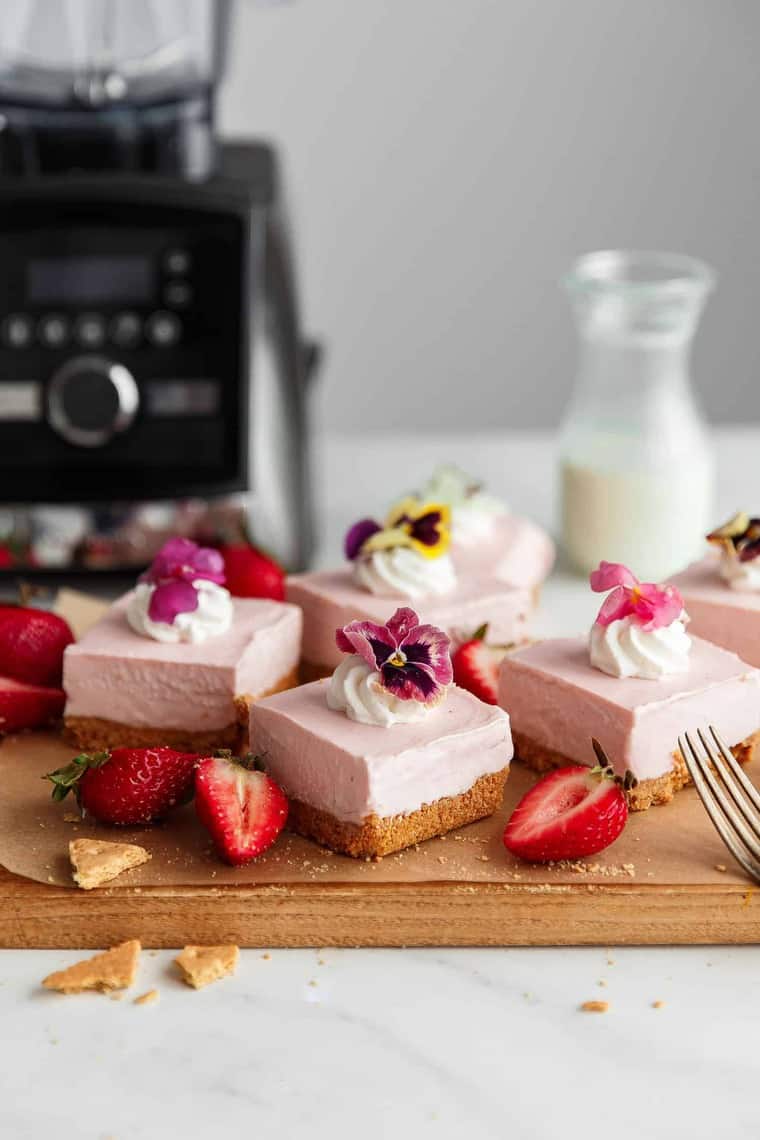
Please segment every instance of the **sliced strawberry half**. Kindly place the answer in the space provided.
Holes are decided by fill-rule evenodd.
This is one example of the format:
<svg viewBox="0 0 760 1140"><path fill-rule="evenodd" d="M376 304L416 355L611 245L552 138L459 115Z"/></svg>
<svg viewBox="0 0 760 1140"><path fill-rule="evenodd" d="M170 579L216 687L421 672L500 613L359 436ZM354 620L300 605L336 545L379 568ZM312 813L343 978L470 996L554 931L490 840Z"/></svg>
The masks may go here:
<svg viewBox="0 0 760 1140"><path fill-rule="evenodd" d="M282 790L268 775L252 766L253 762L237 761L227 754L201 759L195 773L195 802L198 818L208 830L222 859L235 866L248 863L273 844L287 820L288 802Z"/></svg>
<svg viewBox="0 0 760 1140"><path fill-rule="evenodd" d="M453 676L456 684L472 693L487 704L498 705L498 685L499 667L509 647L488 645L485 640L488 626L483 624L469 639L459 646L452 658Z"/></svg>
<svg viewBox="0 0 760 1140"><path fill-rule="evenodd" d="M0 676L0 733L9 733L43 726L61 717L65 702L65 693L60 689L30 684L7 677Z"/></svg>
<svg viewBox="0 0 760 1140"><path fill-rule="evenodd" d="M509 819L503 837L504 845L511 853L529 861L540 862L576 859L598 853L614 842L623 830L628 817L626 790L636 782L627 774L625 781L613 775L608 761L601 763L603 754L594 741L601 764L593 769L583 766L558 768L541 778L522 798Z"/></svg>

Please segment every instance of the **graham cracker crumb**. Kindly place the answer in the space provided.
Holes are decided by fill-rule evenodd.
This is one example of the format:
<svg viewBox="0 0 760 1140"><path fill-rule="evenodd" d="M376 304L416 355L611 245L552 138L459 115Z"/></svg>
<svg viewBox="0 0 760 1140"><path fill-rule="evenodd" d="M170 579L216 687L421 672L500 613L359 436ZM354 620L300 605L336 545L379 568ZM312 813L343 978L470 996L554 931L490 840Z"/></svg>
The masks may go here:
<svg viewBox="0 0 760 1140"><path fill-rule="evenodd" d="M607 984L606 980L602 979L598 980L598 985L601 987L605 987L608 985Z"/></svg>
<svg viewBox="0 0 760 1140"><path fill-rule="evenodd" d="M70 813L64 813L63 818L64 822L73 823L77 823L81 822L82 817L78 814Z"/></svg>
<svg viewBox="0 0 760 1140"><path fill-rule="evenodd" d="M262 959L267 961L271 960L271 954L267 952L261 955Z"/></svg>
<svg viewBox="0 0 760 1140"><path fill-rule="evenodd" d="M133 1004L141 1006L155 1003L159 998L159 991L154 988L135 998Z"/></svg>
<svg viewBox="0 0 760 1140"><path fill-rule="evenodd" d="M726 872L727 868L724 864L719 863L715 865L715 870L719 872Z"/></svg>
<svg viewBox="0 0 760 1140"><path fill-rule="evenodd" d="M194 988L201 988L235 972L240 950L235 944L217 946L186 946L175 961L181 972L183 981Z"/></svg>
<svg viewBox="0 0 760 1140"><path fill-rule="evenodd" d="M105 952L73 965L62 971L54 972L43 979L42 986L66 994L79 993L88 990L97 990L103 992L128 988L133 984L137 971L141 947L139 940L132 940L123 943Z"/></svg>
<svg viewBox="0 0 760 1140"><path fill-rule="evenodd" d="M585 1002L580 1006L580 1010L584 1012L605 1013L609 1011L609 1003L606 1001L594 1000L590 1000Z"/></svg>
<svg viewBox="0 0 760 1140"><path fill-rule="evenodd" d="M652 1008L659 1009L663 1008L665 1004L663 1000L658 999L652 1002Z"/></svg>
<svg viewBox="0 0 760 1140"><path fill-rule="evenodd" d="M79 838L69 842L69 854L74 880L81 889L91 890L113 879L127 870L147 862L151 857L150 853L141 846L86 838Z"/></svg>

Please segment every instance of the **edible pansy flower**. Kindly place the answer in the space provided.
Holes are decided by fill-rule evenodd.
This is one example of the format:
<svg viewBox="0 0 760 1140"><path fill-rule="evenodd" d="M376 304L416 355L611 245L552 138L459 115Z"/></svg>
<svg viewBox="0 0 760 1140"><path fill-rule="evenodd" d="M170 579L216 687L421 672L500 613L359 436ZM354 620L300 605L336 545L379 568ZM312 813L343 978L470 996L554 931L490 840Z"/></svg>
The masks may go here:
<svg viewBox="0 0 760 1140"><path fill-rule="evenodd" d="M745 512L737 512L730 520L707 535L707 541L718 546L729 555L737 557L740 562L748 562L760 557L760 518L752 518Z"/></svg>
<svg viewBox="0 0 760 1140"><path fill-rule="evenodd" d="M354 621L336 631L336 643L341 652L360 655L369 666L379 674L381 685L395 697L404 700L414 700L431 706L440 702L453 678L449 638L443 631L429 624L420 624L418 615L406 606L397 610L385 626L367 621Z"/></svg>
<svg viewBox="0 0 760 1140"><path fill-rule="evenodd" d="M414 498L407 498L398 503L390 512L383 526L368 518L360 520L348 530L344 543L346 557L351 560L379 551L400 547L412 548L426 558L435 559L447 552L450 542L450 507L441 503L423 502Z"/></svg>
<svg viewBox="0 0 760 1140"><path fill-rule="evenodd" d="M675 587L640 582L628 568L621 564L602 561L597 569L590 574L590 584L593 591L599 593L610 592L601 607L595 623L605 627L616 621L630 616L643 631L647 632L666 627L681 617L684 607L682 596Z"/></svg>
<svg viewBox="0 0 760 1140"><path fill-rule="evenodd" d="M155 586L150 599L148 615L152 621L172 624L179 613L196 611L198 605L198 593L193 583L197 580L206 580L222 586L225 581L223 556L217 550L200 546L186 538L174 538L167 541L155 557L151 565L138 580Z"/></svg>

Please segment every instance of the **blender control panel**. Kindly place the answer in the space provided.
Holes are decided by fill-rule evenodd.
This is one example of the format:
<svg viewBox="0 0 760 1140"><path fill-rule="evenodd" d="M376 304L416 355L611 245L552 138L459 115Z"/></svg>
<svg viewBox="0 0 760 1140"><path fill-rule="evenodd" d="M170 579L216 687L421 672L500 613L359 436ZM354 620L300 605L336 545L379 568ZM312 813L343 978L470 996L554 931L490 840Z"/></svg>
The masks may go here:
<svg viewBox="0 0 760 1140"><path fill-rule="evenodd" d="M38 479L45 470L52 498L90 493L96 497L176 495L244 486L247 437L247 335L251 279L244 219L235 214L154 203L89 201L57 205L23 202L0 213L0 254L4 269L0 279L0 457L20 475ZM24 492L24 498L47 498L42 487Z"/></svg>

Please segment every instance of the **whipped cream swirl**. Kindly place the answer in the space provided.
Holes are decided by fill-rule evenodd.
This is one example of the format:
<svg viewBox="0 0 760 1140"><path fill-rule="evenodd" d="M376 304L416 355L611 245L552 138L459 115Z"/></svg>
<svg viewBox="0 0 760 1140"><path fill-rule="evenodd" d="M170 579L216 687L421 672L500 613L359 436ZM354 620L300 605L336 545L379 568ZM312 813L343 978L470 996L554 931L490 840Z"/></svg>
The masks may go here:
<svg viewBox="0 0 760 1140"><path fill-rule="evenodd" d="M719 574L733 590L755 592L760 590L760 558L749 561L741 561L733 551L723 550L719 566Z"/></svg>
<svg viewBox="0 0 760 1140"><path fill-rule="evenodd" d="M666 676L688 671L691 640L685 630L686 614L664 627L647 631L630 616L610 622L606 627L596 622L592 627L590 637L590 665L616 678L638 678L656 680Z"/></svg>
<svg viewBox="0 0 760 1140"><path fill-rule="evenodd" d="M126 610L127 621L134 631L141 635L166 643L177 643L184 642L197 644L224 633L230 629L233 617L233 603L229 590L208 580L198 578L192 584L197 592L198 604L196 610L178 613L171 623L151 620L148 613L151 598L156 586L148 582L138 583L133 592Z"/></svg>
<svg viewBox="0 0 760 1140"><path fill-rule="evenodd" d="M457 580L452 561L447 553L436 558L426 558L411 547L396 547L377 551L366 557L360 557L354 564L353 574L356 582L365 589L376 595L414 599L447 594L456 588Z"/></svg>
<svg viewBox="0 0 760 1140"><path fill-rule="evenodd" d="M422 720L430 711L430 707L421 701L400 699L382 686L379 673L371 668L359 654L348 655L337 667L329 682L326 699L330 710L345 712L350 719L364 724L387 727L400 723L411 723Z"/></svg>

